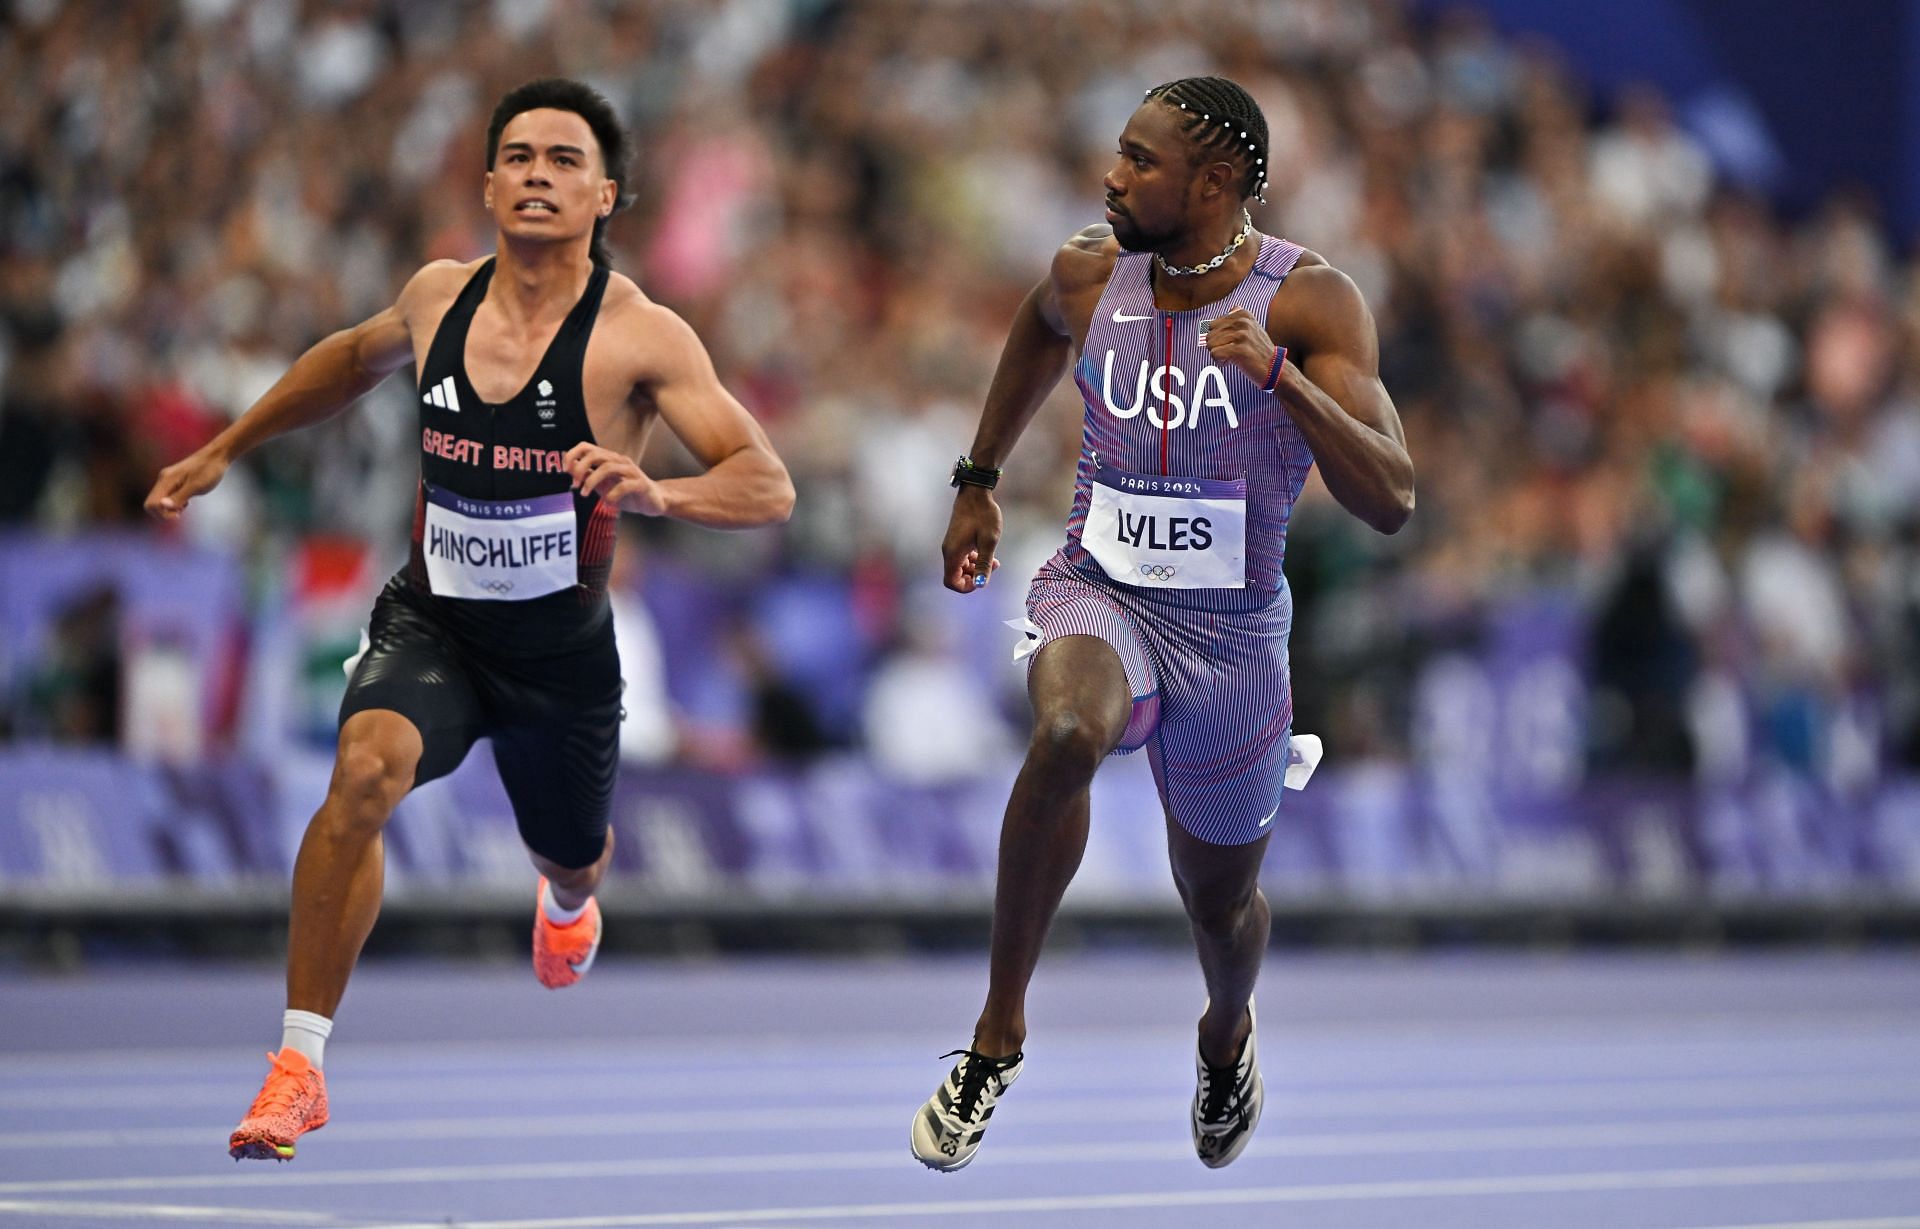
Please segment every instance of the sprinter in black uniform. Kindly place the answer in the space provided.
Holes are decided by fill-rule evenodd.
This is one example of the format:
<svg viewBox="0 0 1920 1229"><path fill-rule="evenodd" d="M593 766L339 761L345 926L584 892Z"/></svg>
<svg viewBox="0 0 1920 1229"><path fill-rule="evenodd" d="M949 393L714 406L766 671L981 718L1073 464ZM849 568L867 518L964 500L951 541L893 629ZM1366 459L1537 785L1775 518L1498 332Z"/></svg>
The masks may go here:
<svg viewBox="0 0 1920 1229"><path fill-rule="evenodd" d="M332 783L303 840L294 871L284 1035L263 1089L229 1143L233 1157L291 1159L297 1136L327 1121L323 1055L335 1011L381 902L384 823L411 787L453 770L478 738L488 738L540 880L534 930L535 972L546 986L570 985L590 966L601 932L594 892L612 855L609 815L618 740L620 674L606 589L619 513L674 517L714 528L743 528L785 520L794 489L762 430L719 383L703 346L684 322L610 269L602 239L608 218L624 202L626 137L606 100L578 82L546 79L517 88L498 104L489 127L484 197L499 229L495 256L469 263L438 261L415 274L391 309L316 344L248 412L201 450L162 471L146 502L150 514L169 520L219 482L230 462L271 437L333 416L410 360L418 364L421 476L410 560L375 601L367 645L352 663ZM656 481L635 463L653 423L661 419L707 468L699 476Z"/></svg>

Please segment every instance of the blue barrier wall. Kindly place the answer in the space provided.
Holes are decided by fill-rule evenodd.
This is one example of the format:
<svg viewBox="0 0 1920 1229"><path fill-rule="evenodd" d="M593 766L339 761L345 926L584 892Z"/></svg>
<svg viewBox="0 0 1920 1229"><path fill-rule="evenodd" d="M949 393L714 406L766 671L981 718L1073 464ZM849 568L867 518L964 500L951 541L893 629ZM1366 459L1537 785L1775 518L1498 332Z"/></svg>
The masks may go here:
<svg viewBox="0 0 1920 1229"><path fill-rule="evenodd" d="M1764 189L1791 212L1808 210L1837 188L1860 184L1874 192L1903 246L1920 236L1920 8L1913 0L1851 0L1833 5L1791 0L1610 0L1602 4L1570 4L1549 0L1481 0L1477 5L1505 33L1549 37L1601 92L1603 102L1621 88L1641 81L1659 86L1673 102L1676 116L1711 148L1726 151L1732 127L1751 122L1762 127L1774 155L1742 170L1721 161L1722 170ZM1434 0L1418 6L1432 18L1460 5Z"/></svg>

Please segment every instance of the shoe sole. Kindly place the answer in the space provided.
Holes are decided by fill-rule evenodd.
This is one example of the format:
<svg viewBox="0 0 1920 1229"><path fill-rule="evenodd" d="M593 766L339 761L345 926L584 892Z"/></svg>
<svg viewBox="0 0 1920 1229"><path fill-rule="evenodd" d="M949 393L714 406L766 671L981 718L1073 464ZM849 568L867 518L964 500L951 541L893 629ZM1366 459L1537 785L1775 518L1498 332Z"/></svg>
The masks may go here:
<svg viewBox="0 0 1920 1229"><path fill-rule="evenodd" d="M230 1156L237 1161L245 1159L287 1161L295 1157L295 1145L279 1145L264 1141L250 1141L230 1146Z"/></svg>

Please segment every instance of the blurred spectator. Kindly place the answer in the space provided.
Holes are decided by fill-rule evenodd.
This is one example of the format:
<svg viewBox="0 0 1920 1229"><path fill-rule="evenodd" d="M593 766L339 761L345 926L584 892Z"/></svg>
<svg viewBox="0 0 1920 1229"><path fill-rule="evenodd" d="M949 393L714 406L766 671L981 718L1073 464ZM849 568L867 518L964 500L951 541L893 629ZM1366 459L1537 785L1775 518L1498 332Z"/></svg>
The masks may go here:
<svg viewBox="0 0 1920 1229"><path fill-rule="evenodd" d="M876 672L867 693L862 722L865 745L876 771L896 780L922 785L964 781L977 776L985 765L996 764L1019 746L996 705L993 689L980 685L980 666L963 660L943 638L944 623L937 611L920 609L928 598L939 600L939 592L923 586L908 605L899 626L899 644Z"/></svg>
<svg viewBox="0 0 1920 1229"><path fill-rule="evenodd" d="M26 730L55 742L85 744L117 743L121 724L122 659L119 593L109 585L86 590L56 615L47 653L27 683Z"/></svg>
<svg viewBox="0 0 1920 1229"><path fill-rule="evenodd" d="M337 4L41 0L0 17L0 522L57 532L133 518L149 475L247 404L305 345L382 307L424 260L484 252L490 233L477 203L485 109L504 89L543 72L578 74L608 92L636 128L639 203L610 233L621 267L696 324L729 384L770 427L802 493L783 535L657 534L660 582L691 576L730 596L789 583L800 598L738 623L727 652L664 654L676 696L750 690L729 734L703 725L686 755L737 763L731 737L800 758L855 736L918 772L927 752L890 743L925 724L916 687L985 668L976 645L883 633L906 591L935 573L949 458L964 448L1013 310L1066 235L1096 218L1111 142L1148 84L1216 70L1241 79L1265 105L1276 151L1271 199L1255 220L1324 253L1368 294L1420 477L1420 511L1404 534L1383 540L1331 515L1316 481L1291 526L1301 728L1330 731L1330 756L1405 755L1420 661L1475 645L1516 598L1549 590L1579 604L1600 696L1590 721L1594 765L1710 775L1752 753L1814 772L1837 721L1872 729L1891 758L1920 765L1920 265L1900 264L1870 208L1848 196L1795 225L1715 176L1703 148L1650 89L1595 101L1548 50L1510 41L1466 13L1417 22L1393 0L1125 6L1077 0L1009 9L989 0L661 0L645 5L368 0ZM391 560L412 510L411 397L396 381L351 415L263 450L185 530L250 560L270 593L295 543L316 533L357 537ZM1068 382L1030 428L1002 486L1009 544L1059 537L1078 450L1079 410ZM782 618L819 626L836 600L851 624L832 676L872 690L849 701L796 674ZM1749 701L1761 715L1751 749L1728 717ZM673 473L689 459L662 441L645 461ZM82 704L59 721L97 732L103 718Z"/></svg>
<svg viewBox="0 0 1920 1229"><path fill-rule="evenodd" d="M622 675L620 759L629 764L657 765L674 758L678 740L666 686L666 664L655 621L640 596L643 550L636 530L623 525L617 539L608 586Z"/></svg>
<svg viewBox="0 0 1920 1229"><path fill-rule="evenodd" d="M751 624L743 623L734 628L728 645L748 688L750 733L758 753L775 762L792 763L822 753L832 745L809 694L780 670L762 635Z"/></svg>

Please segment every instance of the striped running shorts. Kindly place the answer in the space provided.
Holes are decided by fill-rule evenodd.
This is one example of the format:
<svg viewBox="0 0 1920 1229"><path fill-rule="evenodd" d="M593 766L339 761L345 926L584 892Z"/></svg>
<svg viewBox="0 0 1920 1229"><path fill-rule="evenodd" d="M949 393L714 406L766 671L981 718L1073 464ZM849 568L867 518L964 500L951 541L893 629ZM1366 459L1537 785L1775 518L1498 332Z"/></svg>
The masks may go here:
<svg viewBox="0 0 1920 1229"><path fill-rule="evenodd" d="M1066 635L1092 635L1109 644L1120 657L1133 698L1132 715L1115 755L1145 749L1165 808L1184 829L1200 840L1219 845L1243 844L1267 835L1279 810L1288 763L1292 709L1287 642L1292 613L1290 592L1284 586L1271 603L1250 611L1214 611L1170 600L1171 596L1127 586L1075 566L1057 554L1037 571L1027 597L1029 666L1046 643Z"/></svg>

